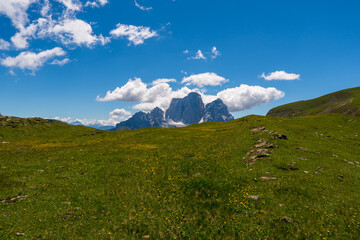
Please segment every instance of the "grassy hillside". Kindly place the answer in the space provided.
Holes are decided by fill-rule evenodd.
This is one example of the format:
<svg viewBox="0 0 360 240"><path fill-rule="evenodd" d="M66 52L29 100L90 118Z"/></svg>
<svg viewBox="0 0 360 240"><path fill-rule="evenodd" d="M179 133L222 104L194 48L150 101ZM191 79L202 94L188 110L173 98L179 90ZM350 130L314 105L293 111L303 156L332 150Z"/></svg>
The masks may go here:
<svg viewBox="0 0 360 240"><path fill-rule="evenodd" d="M360 115L360 87L348 89L329 94L318 98L306 101L301 101L280 106L272 109L268 112L267 116L289 117L300 116L306 116L319 114L334 113L338 113L350 115Z"/></svg>
<svg viewBox="0 0 360 240"><path fill-rule="evenodd" d="M162 129L152 128L133 131L107 132L38 119L0 118L0 239L190 239L359 239L360 235L360 164L360 118L355 116L335 115L322 115L299 118L283 118L251 116L226 123L206 123L178 129Z"/></svg>

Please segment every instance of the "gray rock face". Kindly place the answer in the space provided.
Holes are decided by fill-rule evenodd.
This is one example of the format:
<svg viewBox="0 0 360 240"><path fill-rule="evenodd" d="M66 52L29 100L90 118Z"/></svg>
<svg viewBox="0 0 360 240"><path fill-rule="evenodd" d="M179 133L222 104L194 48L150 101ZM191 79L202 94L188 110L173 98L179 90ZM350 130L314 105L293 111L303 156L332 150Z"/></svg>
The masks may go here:
<svg viewBox="0 0 360 240"><path fill-rule="evenodd" d="M161 127L170 128L175 127L171 121L178 123L181 122L186 125L198 123L202 120L205 122L226 122L234 119L234 117L230 114L226 105L219 99L206 105L205 107L201 97L198 93L193 92L184 98L177 98L173 99L168 110L164 114L164 111L157 107L149 113L139 112L132 116L131 118L116 125L115 130L131 130L149 127Z"/></svg>
<svg viewBox="0 0 360 240"><path fill-rule="evenodd" d="M204 116L203 118L203 122L225 122L229 121L234 120L234 118L230 113L228 110L227 106L223 103L221 99L218 99L206 105L205 110Z"/></svg>
<svg viewBox="0 0 360 240"><path fill-rule="evenodd" d="M205 108L201 96L197 93L192 92L186 97L181 99L177 98L173 99L168 110L166 112L166 119L170 119L174 121L175 122L182 122L187 125L198 123L199 123L202 118L203 117Z"/></svg>
<svg viewBox="0 0 360 240"><path fill-rule="evenodd" d="M129 129L131 130L149 127L162 127L165 122L164 116L164 112L159 108L158 107L149 113L139 112L133 115L131 118L116 125L115 130Z"/></svg>

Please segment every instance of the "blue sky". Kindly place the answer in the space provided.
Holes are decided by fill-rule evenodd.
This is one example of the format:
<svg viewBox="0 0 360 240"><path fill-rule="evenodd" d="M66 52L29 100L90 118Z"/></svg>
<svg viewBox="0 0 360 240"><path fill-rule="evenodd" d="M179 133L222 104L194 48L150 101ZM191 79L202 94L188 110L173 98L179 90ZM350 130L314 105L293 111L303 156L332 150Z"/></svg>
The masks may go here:
<svg viewBox="0 0 360 240"><path fill-rule="evenodd" d="M59 0L0 0L0 114L22 117L69 118L92 122L99 119L104 124L113 124L140 110L148 110L158 105L165 109L172 97L182 97L190 91L202 93L205 103L219 97L226 103L236 118L250 114L265 114L271 108L285 103L312 98L341 89L359 86L360 72L360 1L264 1L172 0L97 0L93 1ZM157 84L152 82L158 79L164 79Z"/></svg>

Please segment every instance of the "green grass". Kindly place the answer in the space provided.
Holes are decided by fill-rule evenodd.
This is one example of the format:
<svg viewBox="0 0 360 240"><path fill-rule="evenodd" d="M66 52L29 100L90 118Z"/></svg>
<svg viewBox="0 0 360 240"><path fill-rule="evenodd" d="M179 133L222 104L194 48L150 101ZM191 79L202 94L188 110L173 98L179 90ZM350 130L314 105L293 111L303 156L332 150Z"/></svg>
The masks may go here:
<svg viewBox="0 0 360 240"><path fill-rule="evenodd" d="M360 235L360 168L355 165L360 159L360 117L337 115L320 115L300 118L283 118L251 116L226 123L206 123L178 129L165 129L151 128L132 131L105 132L79 126L74 126L37 119L0 119L0 239L233 239L359 239ZM252 165L243 159L261 137L279 147L271 150L270 157L261 159ZM1 203L2 199L24 195L28 196L20 201ZM289 140L273 139L274 132L285 134ZM274 181L261 180L261 176L276 177ZM251 131L260 126L265 126L265 131ZM280 221L285 217L291 218L292 222ZM252 199L252 195L260 196L258 200ZM24 232L24 237L15 235ZM291 162L297 163L289 168Z"/></svg>
<svg viewBox="0 0 360 240"><path fill-rule="evenodd" d="M333 93L328 94L324 96L314 99L305 101L301 101L284 105L271 109L267 115L270 116L291 117L298 116L306 116L318 114L334 113L338 113L352 115L360 115L360 87L355 88L347 89Z"/></svg>

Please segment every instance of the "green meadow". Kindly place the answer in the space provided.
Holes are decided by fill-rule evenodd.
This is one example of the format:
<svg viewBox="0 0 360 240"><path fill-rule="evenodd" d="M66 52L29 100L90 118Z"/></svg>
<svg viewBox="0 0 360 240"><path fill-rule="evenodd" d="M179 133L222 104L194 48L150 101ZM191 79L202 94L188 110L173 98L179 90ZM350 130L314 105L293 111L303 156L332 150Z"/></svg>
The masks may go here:
<svg viewBox="0 0 360 240"><path fill-rule="evenodd" d="M58 122L39 119L0 118L0 239L360 239L360 117L332 114L291 118L249 116L226 123L205 123L177 129L150 128L131 131L101 131L80 126L72 126Z"/></svg>

